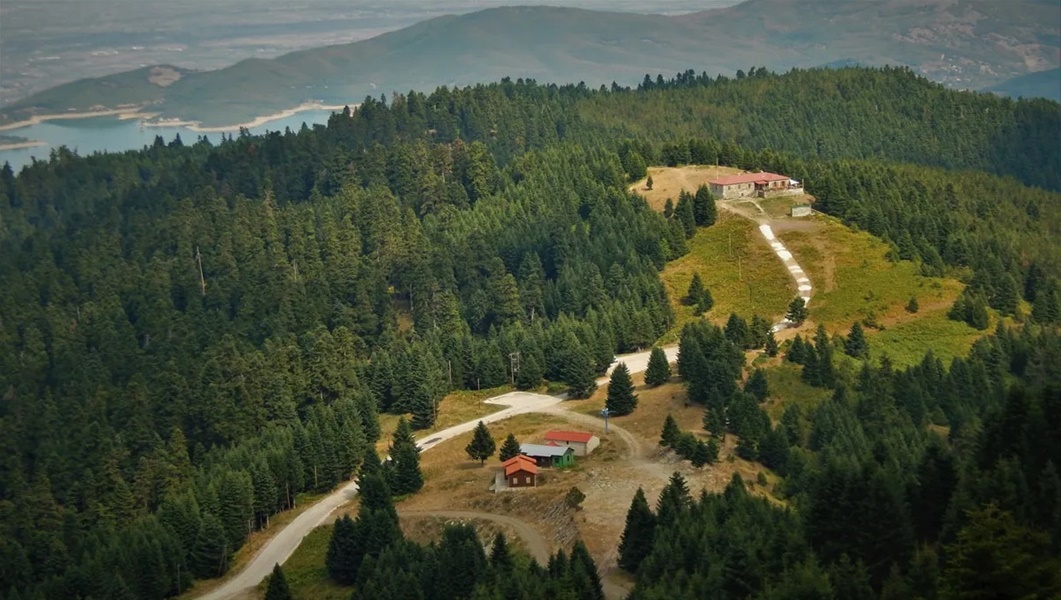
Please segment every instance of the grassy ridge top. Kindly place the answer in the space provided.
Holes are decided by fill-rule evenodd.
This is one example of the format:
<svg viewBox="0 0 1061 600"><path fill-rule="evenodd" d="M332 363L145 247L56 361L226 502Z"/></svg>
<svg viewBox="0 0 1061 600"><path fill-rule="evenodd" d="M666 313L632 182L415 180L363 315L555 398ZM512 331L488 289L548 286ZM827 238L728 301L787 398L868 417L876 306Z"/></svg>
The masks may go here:
<svg viewBox="0 0 1061 600"><path fill-rule="evenodd" d="M515 7L490 9L466 15L440 17L365 41L295 52L271 60L249 59L218 71L184 72L181 79L164 88L151 82L146 69L74 82L36 94L8 107L2 118L14 121L35 114L87 109L100 105L149 104L163 116L195 119L211 125L235 123L311 100L352 104L369 95L490 81L507 76L586 84L635 83L646 73L670 73L690 67L710 73L727 73L758 64L775 70L816 66L844 60L870 65L905 64L934 79L960 87L982 88L1030 72L1058 67L1058 24L1061 11L1055 4L1021 0L1007 4L1009 10L999 10L986 1L930 2L915 7L906 2L848 3L776 0L751 0L734 7L675 17L604 12L552 7Z"/></svg>

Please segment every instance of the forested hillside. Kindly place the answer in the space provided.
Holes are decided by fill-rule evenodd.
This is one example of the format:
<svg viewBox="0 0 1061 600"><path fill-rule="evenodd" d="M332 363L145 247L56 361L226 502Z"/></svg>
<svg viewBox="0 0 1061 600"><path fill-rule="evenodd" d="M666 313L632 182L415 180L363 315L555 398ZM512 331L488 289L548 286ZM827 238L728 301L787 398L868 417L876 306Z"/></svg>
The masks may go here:
<svg viewBox="0 0 1061 600"><path fill-rule="evenodd" d="M248 535L306 491L324 491L355 474L367 447L379 437L378 412L411 413L416 428L431 426L436 401L450 389L498 386L508 381L507 355L522 352L518 386L531 389L547 378L582 394L618 352L648 347L674 322L658 273L664 263L685 253L685 230L679 220L663 218L625 188L648 164L698 162L778 170L804 180L821 208L894 243L896 257L917 259L928 272L957 274L970 284L970 297L1041 326L1061 320L1058 193L1023 186L1061 187L1060 160L1046 133L1057 130L1058 106L946 91L902 71L850 70L750 76L734 82L691 77L648 81L642 90L592 90L520 81L374 100L313 130L190 143L160 141L141 152L82 157L63 150L19 173L0 170L0 514L0 590L22 598L163 598L188 588L191 579L219 576ZM854 106L831 99L770 100L776 90L845 88L853 81L872 81ZM969 127L940 126L938 112L912 110L911 93L966 117ZM962 414L983 415L1002 401L963 396ZM746 109L689 115L727 95ZM842 135L814 124L819 112L845 124ZM1024 355L1008 351L988 358L1013 370ZM879 123L891 123L904 143L886 146ZM957 435L945 444L963 460L972 453ZM1010 149L992 169L985 161L1004 140ZM787 142L783 132L822 145ZM985 169L1007 177L942 168ZM1015 511L1021 526L1040 524Z"/></svg>

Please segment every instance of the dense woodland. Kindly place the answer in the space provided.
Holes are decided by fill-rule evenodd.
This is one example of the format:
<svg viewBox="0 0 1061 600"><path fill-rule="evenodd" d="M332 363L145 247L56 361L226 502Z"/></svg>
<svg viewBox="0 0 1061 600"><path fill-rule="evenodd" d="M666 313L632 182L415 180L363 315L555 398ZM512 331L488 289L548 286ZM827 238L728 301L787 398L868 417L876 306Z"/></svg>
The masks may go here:
<svg viewBox="0 0 1061 600"><path fill-rule="evenodd" d="M664 218L624 188L651 164L716 163L780 171L805 181L823 210L890 241L894 257L918 260L926 272L957 275L970 285L962 301L1026 320L1029 326L980 345L962 369L941 369L931 385L883 366L866 375L891 384L877 408L852 380L821 381L838 389L833 411L798 417L806 431L849 420L863 404L883 413L878 427L824 437L788 438L785 488L795 498L810 497L783 520L813 514L816 483L840 477L855 505L869 493L907 496L931 447L951 458L955 470L956 516L923 536L947 566L945 549L965 527L963 512L993 500L1015 526L1043 530L1047 517L980 489L1018 484L1050 498L1040 482L1052 451L1037 433L1020 438L1034 457L1010 459L1010 447L981 451L994 411L1006 409L1010 383L1027 378L1058 344L1048 331L1061 317L1061 224L1057 146L1059 105L948 91L901 70L847 69L714 79L688 73L636 89L593 90L520 81L374 99L311 130L188 143L161 140L140 152L79 157L63 149L17 173L0 169L0 594L19 598L163 598L187 589L192 579L219 576L248 535L306 492L324 492L356 473L379 434L378 412L409 413L414 429L431 427L437 402L448 390L486 388L509 382L508 354L520 351L519 388L560 381L576 395L585 395L615 353L649 347L674 321L658 272L667 261L686 253L685 239L707 217L690 208ZM916 543L879 565L856 548L821 549L810 527L803 558L828 571L841 554L865 565L874 589L881 589L893 564L907 578ZM718 387L689 390L695 401L731 397L741 363L706 330L695 334ZM1043 381L1027 379L1023 411L1048 416L1057 393ZM834 437L861 450L836 450L838 466L826 459ZM926 423L949 427L949 437L930 437ZM750 586L726 594L746 597L766 588ZM792 92L835 89L838 96ZM748 426L775 430L757 417ZM644 576L646 594L658 580Z"/></svg>
<svg viewBox="0 0 1061 600"><path fill-rule="evenodd" d="M694 497L678 473L662 493L654 513L640 492L631 505L620 551L620 565L637 576L636 600L695 597L822 598L1054 598L1061 592L1061 382L1061 339L1055 331L1031 326L999 330L976 343L969 356L944 365L929 353L918 366L899 372L884 364L842 362L836 342L820 329L813 342L796 345L806 380L833 390L833 396L808 413L791 404L775 425L749 394L750 383L738 390L732 365L741 363L736 347L720 327L688 325L682 339L679 369L691 399L705 406L705 428L715 437L738 434L738 454L762 463L784 478L779 490L788 505L783 507L749 494L738 474L723 494Z"/></svg>

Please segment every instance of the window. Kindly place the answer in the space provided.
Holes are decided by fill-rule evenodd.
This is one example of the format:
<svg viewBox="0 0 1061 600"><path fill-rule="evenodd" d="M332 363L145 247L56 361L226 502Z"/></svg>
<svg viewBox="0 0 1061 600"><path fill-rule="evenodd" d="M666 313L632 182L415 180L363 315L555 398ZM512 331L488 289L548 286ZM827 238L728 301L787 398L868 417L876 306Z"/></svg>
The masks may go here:
<svg viewBox="0 0 1061 600"><path fill-rule="evenodd" d="M525 484L529 484L530 482L530 477L528 476L526 477L524 477L524 482Z"/></svg>

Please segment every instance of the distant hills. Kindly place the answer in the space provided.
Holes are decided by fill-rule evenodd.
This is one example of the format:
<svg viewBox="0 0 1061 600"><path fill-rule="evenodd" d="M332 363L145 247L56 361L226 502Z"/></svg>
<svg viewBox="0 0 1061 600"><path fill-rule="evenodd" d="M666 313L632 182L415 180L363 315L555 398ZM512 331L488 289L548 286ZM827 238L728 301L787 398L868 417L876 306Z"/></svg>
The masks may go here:
<svg viewBox="0 0 1061 600"><path fill-rule="evenodd" d="M726 74L759 65L775 70L826 65L903 65L951 87L1006 91L1016 85L1025 91L1045 89L1058 78L1061 12L1058 2L1038 0L884 0L876 3L853 0L750 0L732 7L673 17L546 7L497 8L459 16L440 17L364 41L291 53L270 60L250 59L219 70L195 72L168 66L151 67L100 78L81 80L46 90L6 107L0 118L8 123L39 114L138 106L164 117L197 120L208 126L237 123L311 101L333 104L355 103L367 96L497 80L505 76L596 85L615 83L634 85L647 74L670 74L687 69Z"/></svg>
<svg viewBox="0 0 1061 600"><path fill-rule="evenodd" d="M1033 73L1016 77L989 88L990 91L1009 96L1030 98L1035 97L1047 98L1061 103L1061 68L1050 69L1050 70Z"/></svg>

